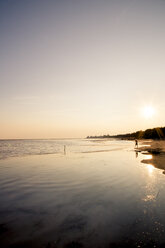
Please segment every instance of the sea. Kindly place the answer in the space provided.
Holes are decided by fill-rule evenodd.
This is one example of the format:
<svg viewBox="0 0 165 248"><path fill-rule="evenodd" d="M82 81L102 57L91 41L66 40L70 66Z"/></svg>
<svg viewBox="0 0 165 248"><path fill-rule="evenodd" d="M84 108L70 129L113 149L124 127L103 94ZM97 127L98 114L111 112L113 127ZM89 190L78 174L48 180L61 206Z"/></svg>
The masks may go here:
<svg viewBox="0 0 165 248"><path fill-rule="evenodd" d="M151 159L152 155L139 153L134 148L134 142L126 140L106 139L46 139L44 140L0 140L0 247L5 248L78 248L82 247L86 248L147 247L165 247L165 176L162 170L156 168L151 164L145 164L140 161L147 159Z"/></svg>

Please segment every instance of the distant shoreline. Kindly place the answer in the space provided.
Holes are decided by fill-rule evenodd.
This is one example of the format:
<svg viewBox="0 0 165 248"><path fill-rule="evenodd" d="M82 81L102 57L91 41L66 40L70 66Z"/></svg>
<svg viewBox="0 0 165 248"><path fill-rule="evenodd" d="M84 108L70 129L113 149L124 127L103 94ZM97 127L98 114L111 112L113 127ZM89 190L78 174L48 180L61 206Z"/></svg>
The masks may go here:
<svg viewBox="0 0 165 248"><path fill-rule="evenodd" d="M157 128L147 129L144 131L142 131L142 130L131 133L124 134L112 135L107 134L107 135L92 136L88 136L85 138L89 139L100 138L98 139L109 138L115 138L127 140L142 139L147 139L160 140L164 140L165 138L165 127L155 127Z"/></svg>

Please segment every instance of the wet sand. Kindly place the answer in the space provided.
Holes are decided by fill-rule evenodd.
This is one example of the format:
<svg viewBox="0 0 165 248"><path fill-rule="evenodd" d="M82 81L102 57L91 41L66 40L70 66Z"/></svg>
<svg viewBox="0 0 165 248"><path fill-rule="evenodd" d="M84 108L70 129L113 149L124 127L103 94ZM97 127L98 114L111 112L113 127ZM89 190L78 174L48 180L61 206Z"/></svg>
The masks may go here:
<svg viewBox="0 0 165 248"><path fill-rule="evenodd" d="M139 145L139 148L135 149L137 153L138 152L141 152L143 154L147 154L145 153L152 155L151 159L143 159L141 162L143 163L150 164L159 169L163 170L163 174L165 174L165 142L164 140L158 141L151 140L147 141L141 141Z"/></svg>

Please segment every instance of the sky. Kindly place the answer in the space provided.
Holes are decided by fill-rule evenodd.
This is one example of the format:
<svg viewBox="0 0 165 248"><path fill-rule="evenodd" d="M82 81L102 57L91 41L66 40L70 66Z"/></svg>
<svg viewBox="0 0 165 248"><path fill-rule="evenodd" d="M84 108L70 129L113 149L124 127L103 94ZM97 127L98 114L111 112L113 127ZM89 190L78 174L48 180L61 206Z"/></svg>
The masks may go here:
<svg viewBox="0 0 165 248"><path fill-rule="evenodd" d="M31 138L82 138L88 135L115 134L131 132L159 126L165 126L165 117L164 113L165 105L165 21L165 0L159 0L51 0L0 0L0 139ZM154 109L154 114L148 118L144 113L143 109L149 107Z"/></svg>

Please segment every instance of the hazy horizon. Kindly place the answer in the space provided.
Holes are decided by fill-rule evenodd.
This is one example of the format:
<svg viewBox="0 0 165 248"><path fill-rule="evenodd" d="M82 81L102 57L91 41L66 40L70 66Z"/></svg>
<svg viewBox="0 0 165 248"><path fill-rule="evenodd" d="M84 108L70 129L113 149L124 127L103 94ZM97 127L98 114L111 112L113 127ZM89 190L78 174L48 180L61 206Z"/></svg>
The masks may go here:
<svg viewBox="0 0 165 248"><path fill-rule="evenodd" d="M9 139L82 138L92 135L127 133L154 127L165 126L164 110L165 106L164 92L165 88L165 51L164 47L165 41L164 27L165 23L165 1L159 0L145 0L141 1L135 0L112 0L108 1L88 0L80 1L68 0L52 1L32 0L12 1L0 0L0 27L1 39L0 48L1 52L0 63L0 111L1 115L0 130L0 139ZM146 107L150 106L149 114L142 110Z"/></svg>

